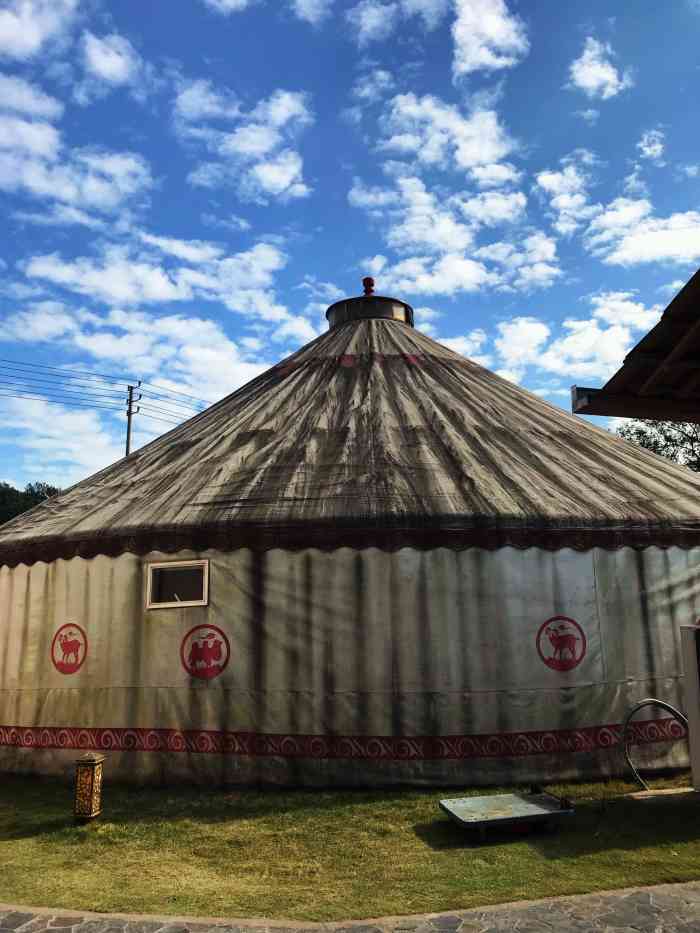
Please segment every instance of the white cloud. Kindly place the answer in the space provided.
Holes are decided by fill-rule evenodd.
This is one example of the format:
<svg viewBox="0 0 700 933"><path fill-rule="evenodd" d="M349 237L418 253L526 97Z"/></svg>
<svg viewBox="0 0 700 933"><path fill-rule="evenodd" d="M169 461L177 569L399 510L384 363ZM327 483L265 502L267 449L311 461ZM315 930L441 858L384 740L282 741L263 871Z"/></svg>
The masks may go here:
<svg viewBox="0 0 700 933"><path fill-rule="evenodd" d="M60 134L51 124L40 121L30 121L14 116L0 114L0 149L8 150L22 158L26 156L42 158L48 160L52 160L57 156L60 145Z"/></svg>
<svg viewBox="0 0 700 933"><path fill-rule="evenodd" d="M275 325L271 335L274 340L292 340L311 333L308 323L300 323L299 318L277 301L274 289L275 276L288 262L286 254L272 243L259 242L250 249L227 255L217 245L201 241L187 241L141 233L138 238L143 248L130 250L124 246L100 246L98 259L83 256L71 261L55 253L31 257L23 266L28 279L43 281L113 308L129 309L141 305L193 300L215 302L256 322Z"/></svg>
<svg viewBox="0 0 700 933"><path fill-rule="evenodd" d="M460 254L445 254L437 258L424 256L410 257L390 266L385 257L380 255L362 260L361 265L375 276L381 274L382 290L386 292L392 291L397 294L412 294L451 295L477 291L491 284L497 284L498 276L491 274L483 264Z"/></svg>
<svg viewBox="0 0 700 933"><path fill-rule="evenodd" d="M67 154L61 162L51 163L39 158L26 158L19 151L0 152L0 191L23 191L37 198L59 201L83 209L94 209L105 212L111 212L124 206L127 202L144 196L153 184L149 166L139 154L125 152L119 153L93 149L76 149Z"/></svg>
<svg viewBox="0 0 700 933"><path fill-rule="evenodd" d="M241 199L263 204L274 198L283 202L306 197L312 190L303 178L303 158L293 146L297 134L313 123L314 118L305 93L278 89L245 114L230 92L216 90L206 82L197 82L181 86L175 105L175 123L177 131L183 138L204 144L219 160L201 163L189 173L188 180L193 185L212 188L234 184ZM209 125L196 125L201 119L225 119L240 123L231 133Z"/></svg>
<svg viewBox="0 0 700 933"><path fill-rule="evenodd" d="M637 331L648 331L657 323L663 310L658 304L647 309L642 302L635 300L635 292L618 292L603 292L590 296L589 300L593 308L593 317L610 324L615 324L628 327Z"/></svg>
<svg viewBox="0 0 700 933"><path fill-rule="evenodd" d="M214 244L198 240L185 241L173 238L153 236L142 231L139 235L141 241L165 253L190 263L197 264L214 260L220 258L224 252L222 248Z"/></svg>
<svg viewBox="0 0 700 933"><path fill-rule="evenodd" d="M124 37L115 33L101 38L86 30L83 34L83 45L84 65L87 72L94 77L109 84L116 86L132 83L138 72L140 67L140 57L130 42Z"/></svg>
<svg viewBox="0 0 700 933"><path fill-rule="evenodd" d="M603 260L606 264L628 266L650 262L693 263L700 259L700 213L695 211L679 212L664 218L652 216L651 204L645 199L636 200L625 198L617 198L589 225L584 243L587 249Z"/></svg>
<svg viewBox="0 0 700 933"><path fill-rule="evenodd" d="M684 279L676 279L671 282L661 286L656 291L669 295L674 295L682 289L686 283Z"/></svg>
<svg viewBox="0 0 700 933"><path fill-rule="evenodd" d="M381 142L381 148L410 156L422 165L468 169L497 163L514 149L515 145L500 123L497 113L492 110L474 110L467 116L462 115L458 108L430 95L420 98L411 93L394 96L382 124L388 127L389 135Z"/></svg>
<svg viewBox="0 0 700 933"><path fill-rule="evenodd" d="M392 33L397 23L399 14L399 5L395 2L381 2L381 0L361 0L355 6L346 11L347 30L355 39L359 47L364 47L371 42L384 40Z"/></svg>
<svg viewBox="0 0 700 933"><path fill-rule="evenodd" d="M375 68L358 78L351 91L352 96L364 104L370 104L375 103L384 98L395 86L394 76L388 70L381 68Z"/></svg>
<svg viewBox="0 0 700 933"><path fill-rule="evenodd" d="M57 119L62 116L64 107L60 101L48 95L35 85L19 77L0 73L0 109L12 111L32 117L50 120Z"/></svg>
<svg viewBox="0 0 700 933"><path fill-rule="evenodd" d="M84 226L91 229L100 230L106 229L104 221L74 206L63 204L53 204L50 209L39 212L17 210L11 216L20 222L31 223L37 226L57 227L64 226Z"/></svg>
<svg viewBox="0 0 700 933"><path fill-rule="evenodd" d="M5 0L0 11L0 56L23 60L31 59L39 53L45 44L62 38L71 28L78 9L78 0Z"/></svg>
<svg viewBox="0 0 700 933"><path fill-rule="evenodd" d="M54 404L36 399L9 399L0 399L1 418L6 429L13 432L13 441L23 453L23 471L31 478L49 482L63 488L123 457L123 441L118 437L120 428L110 415L103 419L98 412L71 409L59 404Z"/></svg>
<svg viewBox="0 0 700 933"><path fill-rule="evenodd" d="M241 194L248 199L265 203L268 196L273 196L282 201L306 197L312 190L303 182L303 160L297 151L285 149L270 159L258 162L249 169L241 184Z"/></svg>
<svg viewBox="0 0 700 933"><path fill-rule="evenodd" d="M221 90L215 89L210 81L202 79L190 81L181 81L174 107L176 119L192 122L207 119L234 119L239 116L241 108L237 98L230 90L226 89Z"/></svg>
<svg viewBox="0 0 700 933"><path fill-rule="evenodd" d="M466 357L474 357L480 350L486 341L487 335L483 329L474 329L469 334L455 337L440 337L439 342L458 353Z"/></svg>
<svg viewBox="0 0 700 933"><path fill-rule="evenodd" d="M75 86L73 96L77 103L85 105L105 96L113 89L121 87L129 88L132 97L141 103L156 86L155 69L143 60L128 39L116 33L100 37L86 30L82 36L82 64L84 71L84 78Z"/></svg>
<svg viewBox="0 0 700 933"><path fill-rule="evenodd" d="M614 53L609 43L603 43L590 36L585 41L584 49L580 57L572 62L569 69L570 87L580 89L590 98L599 98L605 100L615 96L634 85L629 71L619 72L612 61Z"/></svg>
<svg viewBox="0 0 700 933"><path fill-rule="evenodd" d="M425 28L429 30L435 29L441 22L447 13L448 10L449 0L399 0L402 14L407 17L414 16L419 16L423 21Z"/></svg>
<svg viewBox="0 0 700 933"><path fill-rule="evenodd" d="M632 171L623 180L623 186L626 193L631 196L636 197L645 197L649 195L648 187L642 176L642 164L638 163L634 163Z"/></svg>
<svg viewBox="0 0 700 933"><path fill-rule="evenodd" d="M680 170L686 177L691 178L696 178L700 176L700 163L695 163L693 164L689 164L681 165Z"/></svg>
<svg viewBox="0 0 700 933"><path fill-rule="evenodd" d="M257 0L204 0L204 3L212 10L222 15L230 15L231 13L244 11L254 4Z"/></svg>
<svg viewBox="0 0 700 933"><path fill-rule="evenodd" d="M282 138L280 133L274 126L252 123L245 126L240 127L232 133L226 135L219 145L219 150L222 155L238 155L244 158L256 158L266 155L272 150L279 146Z"/></svg>
<svg viewBox="0 0 700 933"><path fill-rule="evenodd" d="M524 367L537 359L539 354L550 335L550 329L544 322L532 317L521 316L498 324L497 328L499 336L494 340L494 345L505 367L512 371L522 371Z"/></svg>
<svg viewBox="0 0 700 933"><path fill-rule="evenodd" d="M209 213L203 213L201 217L202 222L208 226L217 227L239 233L246 232L251 229L251 225L249 221L242 217L235 214L229 214L228 216L221 218Z"/></svg>
<svg viewBox="0 0 700 933"><path fill-rule="evenodd" d="M630 292L602 292L588 297L593 313L586 319L564 319L560 334L552 339L551 325L533 316L519 316L498 325L499 336L493 342L505 369L499 373L517 383L524 378L526 371L544 372L571 379L588 379L605 381L618 369L634 341L633 333L646 331L658 321L661 313L661 306L647 308Z"/></svg>
<svg viewBox="0 0 700 933"><path fill-rule="evenodd" d="M81 258L73 262L66 261L56 253L32 257L26 264L25 273L30 278L38 278L78 293L109 304L132 304L183 300L192 296L191 290L187 283L174 281L163 269L145 262L135 261L122 247L110 247L105 251L104 262L98 263L86 258Z"/></svg>
<svg viewBox="0 0 700 933"><path fill-rule="evenodd" d="M423 182L416 178L405 178L397 180L398 192L401 201L401 219L389 226L387 234L387 243L394 249L400 252L422 249L430 252L459 253L471 246L474 238L472 228L458 221L450 211L441 208L435 195L427 190Z"/></svg>
<svg viewBox="0 0 700 933"><path fill-rule="evenodd" d="M456 79L479 70L492 71L516 66L529 52L529 43L524 25L520 18L510 12L504 0L455 0L456 19L452 27L454 46L453 74Z"/></svg>
<svg viewBox="0 0 700 933"><path fill-rule="evenodd" d="M600 208L596 205L590 205L588 198L588 188L590 178L584 167L592 161L592 155L584 150L578 150L562 160L563 169L556 171L546 170L537 174L536 181L538 188L549 196L551 207L555 215L554 228L563 236L568 236L577 230L582 223L594 216Z"/></svg>
<svg viewBox="0 0 700 933"><path fill-rule="evenodd" d="M598 120L600 115L600 111L594 108L587 108L587 109L576 111L577 115L581 117L584 121L590 125L594 125Z"/></svg>
<svg viewBox="0 0 700 933"><path fill-rule="evenodd" d="M308 95L302 92L289 91L281 89L277 89L267 98L258 103L250 115L252 120L267 123L278 128L289 126L295 129L300 129L311 125L314 121L313 115L308 105Z"/></svg>
<svg viewBox="0 0 700 933"><path fill-rule="evenodd" d="M75 327L75 319L60 302L47 300L34 303L26 309L7 316L0 324L0 336L4 341L43 342L52 341L74 331Z"/></svg>
<svg viewBox="0 0 700 933"><path fill-rule="evenodd" d="M490 227L519 224L525 216L527 198L524 193L515 191L483 191L478 193L463 191L448 196L442 189L430 190L421 178L395 173L393 187L368 186L356 178L348 195L349 205L365 210L375 221L380 221L383 238L391 249L406 256L391 267L386 257L379 255L363 263L370 271L382 274L382 287L406 290L418 294L450 294L486 287L510 291L548 287L562 274L557 259L555 241L542 232L530 229L516 236L517 244L502 241L475 248L477 236Z"/></svg>
<svg viewBox="0 0 700 933"><path fill-rule="evenodd" d="M517 247L509 242L496 242L480 248L474 254L476 258L493 262L501 266L502 288L506 290L520 290L527 291L537 288L545 288L551 286L562 273L558 263L555 240L540 231L528 233Z"/></svg>
<svg viewBox="0 0 700 933"><path fill-rule="evenodd" d="M316 25L320 23L330 15L334 0L291 0L292 10L298 18L311 24Z"/></svg>
<svg viewBox="0 0 700 933"><path fill-rule="evenodd" d="M626 234L631 228L635 228L640 222L652 212L652 205L647 199L633 199L621 197L614 200L601 211L590 223L585 235L585 245L588 250L601 257L606 255Z"/></svg>
<svg viewBox="0 0 700 933"><path fill-rule="evenodd" d="M636 147L639 151L640 157L653 162L658 165L663 165L663 156L665 149L665 135L663 131L659 129L653 129L644 132Z"/></svg>
<svg viewBox="0 0 700 933"><path fill-rule="evenodd" d="M511 163L489 163L491 164L477 165L470 169L470 175L476 184L482 188L489 188L498 187L509 184L518 184L522 177L521 173Z"/></svg>
<svg viewBox="0 0 700 933"><path fill-rule="evenodd" d="M390 206L399 205L401 196L397 190L378 186L366 186L361 179L356 177L348 194L348 201L351 206L375 212L375 216L382 216L381 209Z"/></svg>
<svg viewBox="0 0 700 933"><path fill-rule="evenodd" d="M493 226L505 223L515 223L522 219L526 209L527 197L521 192L486 191L467 198L456 196L451 201L464 217L478 225Z"/></svg>
<svg viewBox="0 0 700 933"><path fill-rule="evenodd" d="M364 47L370 43L385 40L393 33L402 17L407 18L417 16L421 18L425 29L432 30L438 26L448 11L449 0L362 0L346 11L347 33L353 37L360 48ZM298 3L309 3L315 0L294 0Z"/></svg>

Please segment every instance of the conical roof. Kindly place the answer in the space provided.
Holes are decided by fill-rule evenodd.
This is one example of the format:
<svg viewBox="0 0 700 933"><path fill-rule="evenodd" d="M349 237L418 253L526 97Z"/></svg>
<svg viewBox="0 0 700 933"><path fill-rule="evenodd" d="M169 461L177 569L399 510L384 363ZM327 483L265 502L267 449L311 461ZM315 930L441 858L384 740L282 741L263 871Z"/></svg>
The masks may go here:
<svg viewBox="0 0 700 933"><path fill-rule="evenodd" d="M377 315L357 298L330 308L331 330L199 415L137 451L0 528L0 563L30 562L82 555L234 547L489 547L694 546L700 544L700 477L563 411L412 329L409 305L372 297Z"/></svg>

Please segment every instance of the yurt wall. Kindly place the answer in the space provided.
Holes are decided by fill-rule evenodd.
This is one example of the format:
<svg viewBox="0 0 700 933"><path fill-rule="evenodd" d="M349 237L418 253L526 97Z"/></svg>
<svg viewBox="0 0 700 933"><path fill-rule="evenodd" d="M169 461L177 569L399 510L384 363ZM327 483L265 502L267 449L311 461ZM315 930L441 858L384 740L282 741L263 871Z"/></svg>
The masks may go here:
<svg viewBox="0 0 700 933"><path fill-rule="evenodd" d="M678 626L697 617L700 549L549 551L535 549L396 551L341 549L333 551L237 551L84 558L0 568L0 769L68 774L77 749L100 748L109 754L108 774L123 779L340 784L437 783L449 784L536 780L613 773L622 769L618 726L631 704L648 695L682 703ZM208 606L146 609L148 563L205 558L209 573ZM657 720L638 728L640 739L665 739L677 734L671 720ZM682 763L682 744L658 743L659 764Z"/></svg>

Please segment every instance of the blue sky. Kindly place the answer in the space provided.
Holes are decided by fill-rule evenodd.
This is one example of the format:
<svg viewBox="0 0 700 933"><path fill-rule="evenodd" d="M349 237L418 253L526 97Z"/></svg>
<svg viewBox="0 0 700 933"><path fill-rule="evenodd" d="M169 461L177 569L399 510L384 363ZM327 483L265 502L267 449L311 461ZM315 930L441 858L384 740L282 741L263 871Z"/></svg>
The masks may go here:
<svg viewBox="0 0 700 933"><path fill-rule="evenodd" d="M0 195L5 230L0 255L0 478L21 485L41 478L64 486L121 457L125 427L118 395L130 377L148 382L136 424L136 444L150 440L201 401L219 398L327 329L323 313L330 301L359 292L362 275L374 274L378 291L410 301L423 331L567 409L570 384L602 385L700 261L700 164L697 93L700 2L634 3L489 0L264 0L0 0ZM74 368L113 376L115 381L75 380ZM44 393L60 403L27 397Z"/></svg>

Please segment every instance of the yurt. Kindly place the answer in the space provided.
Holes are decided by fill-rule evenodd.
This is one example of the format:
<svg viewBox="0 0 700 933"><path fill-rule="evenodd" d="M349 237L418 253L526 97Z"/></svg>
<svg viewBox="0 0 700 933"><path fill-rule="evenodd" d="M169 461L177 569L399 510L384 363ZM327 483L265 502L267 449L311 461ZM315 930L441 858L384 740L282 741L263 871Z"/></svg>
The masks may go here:
<svg viewBox="0 0 700 933"><path fill-rule="evenodd" d="M115 780L296 785L483 784L602 775L621 771L620 724L631 704L649 695L683 706L679 626L700 616L700 477L589 425L414 330L412 308L401 301L369 294L331 305L328 332L188 422L0 528L0 770L67 775L83 749L107 753L106 775ZM684 751L675 721L653 711L635 730L635 741L658 745L657 764L679 763Z"/></svg>

